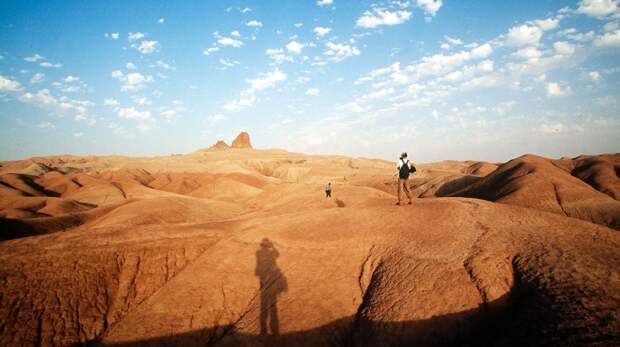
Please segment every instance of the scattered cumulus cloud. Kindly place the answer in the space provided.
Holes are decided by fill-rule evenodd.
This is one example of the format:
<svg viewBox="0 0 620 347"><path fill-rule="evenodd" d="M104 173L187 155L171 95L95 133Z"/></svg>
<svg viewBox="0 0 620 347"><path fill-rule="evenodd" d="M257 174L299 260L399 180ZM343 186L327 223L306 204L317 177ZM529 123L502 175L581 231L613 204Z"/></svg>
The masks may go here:
<svg viewBox="0 0 620 347"><path fill-rule="evenodd" d="M283 72L277 68L266 73L259 74L258 78L251 79L247 79L245 83L249 84L248 88L242 91L239 99L231 101L224 106L224 109L232 112L240 110L254 105L256 101L256 93L268 89L274 88L279 83L286 80L288 76Z"/></svg>
<svg viewBox="0 0 620 347"><path fill-rule="evenodd" d="M19 82L8 79L2 76L0 76L0 91L15 92L23 90Z"/></svg>
<svg viewBox="0 0 620 347"><path fill-rule="evenodd" d="M165 18L161 17L163 18L159 18L157 22L159 24L164 24L165 20Z"/></svg>
<svg viewBox="0 0 620 347"><path fill-rule="evenodd" d="M261 22L257 20L252 20L248 22L247 21L246 26L252 27L259 28L263 26L262 22Z"/></svg>
<svg viewBox="0 0 620 347"><path fill-rule="evenodd" d="M316 3L317 5L322 7L323 6L329 6L333 5L333 0L318 0Z"/></svg>
<svg viewBox="0 0 620 347"><path fill-rule="evenodd" d="M41 60L45 60L46 59L42 56L38 54L35 54L29 57L24 58L25 61L30 62L37 62Z"/></svg>
<svg viewBox="0 0 620 347"><path fill-rule="evenodd" d="M307 95L311 96L315 96L319 94L319 89L315 88L308 88L305 93Z"/></svg>
<svg viewBox="0 0 620 347"><path fill-rule="evenodd" d="M512 46L516 46L537 45L542 37L543 33L542 29L536 26L531 26L524 24L524 25L513 27L509 30L506 41L507 45Z"/></svg>
<svg viewBox="0 0 620 347"><path fill-rule="evenodd" d="M143 38L145 38L145 34L138 32L134 33L130 32L128 35L128 39L130 42L139 40Z"/></svg>
<svg viewBox="0 0 620 347"><path fill-rule="evenodd" d="M619 47L620 45L620 29L610 32L609 32L597 37L594 41L595 46L604 48Z"/></svg>
<svg viewBox="0 0 620 347"><path fill-rule="evenodd" d="M365 11L361 17L357 19L356 24L357 27L366 28L374 28L378 26L385 25L389 26L394 25L401 24L407 21L411 16L411 12L404 10L392 11L379 8L375 8L371 11Z"/></svg>
<svg viewBox="0 0 620 347"><path fill-rule="evenodd" d="M140 119L144 120L148 119L152 116L151 115L150 111L140 111L133 107L128 107L130 108L118 108L117 111L118 116L122 118L131 119Z"/></svg>
<svg viewBox="0 0 620 347"><path fill-rule="evenodd" d="M571 88L568 86L563 86L558 83L554 82L549 82L546 86L546 90L548 98L549 97L562 97L567 96L571 94Z"/></svg>
<svg viewBox="0 0 620 347"><path fill-rule="evenodd" d="M212 114L214 115L210 115L207 117L207 121L208 123L213 125L214 124L219 123L225 120L226 119L225 115L221 114Z"/></svg>
<svg viewBox="0 0 620 347"><path fill-rule="evenodd" d="M45 77L46 76L42 73L35 73L31 79L30 78L30 83L33 84L39 83L43 81Z"/></svg>
<svg viewBox="0 0 620 347"><path fill-rule="evenodd" d="M443 3L442 0L417 0L417 6L423 9L424 11L434 17L442 6Z"/></svg>
<svg viewBox="0 0 620 347"><path fill-rule="evenodd" d="M220 50L220 48L218 47L212 47L205 49L203 52L204 55L208 56Z"/></svg>
<svg viewBox="0 0 620 347"><path fill-rule="evenodd" d="M217 41L220 45L225 46L229 46L237 48L241 47L245 44L242 41L238 40L228 37L224 37L220 36Z"/></svg>
<svg viewBox="0 0 620 347"><path fill-rule="evenodd" d="M55 129L56 127L53 123L49 122L42 122L37 125L38 128L47 129Z"/></svg>
<svg viewBox="0 0 620 347"><path fill-rule="evenodd" d="M618 10L618 0L582 0L577 10L578 13L580 13L595 17L600 18L616 13Z"/></svg>
<svg viewBox="0 0 620 347"><path fill-rule="evenodd" d="M303 44L296 41L290 41L286 46L287 51L288 51L295 54L300 54L302 50L306 45L307 44Z"/></svg>
<svg viewBox="0 0 620 347"><path fill-rule="evenodd" d="M116 100L113 98L105 98L103 104L105 106L116 107L120 105L120 103Z"/></svg>
<svg viewBox="0 0 620 347"><path fill-rule="evenodd" d="M120 36L121 35L117 32L114 32L110 33L106 33L105 32L104 37L108 38L112 40L118 40Z"/></svg>
<svg viewBox="0 0 620 347"><path fill-rule="evenodd" d="M332 29L328 27L322 27L318 26L320 27L315 27L313 30L316 35L320 37L322 37L328 34Z"/></svg>
<svg viewBox="0 0 620 347"><path fill-rule="evenodd" d="M360 56L361 52L357 47L339 43L327 42L325 46L327 50L323 54L329 57L333 61L338 62L343 60L349 57L356 56Z"/></svg>
<svg viewBox="0 0 620 347"><path fill-rule="evenodd" d="M159 49L159 45L158 41L152 40L145 40L140 42L140 44L132 44L132 47L139 51L142 54L150 54L158 50Z"/></svg>

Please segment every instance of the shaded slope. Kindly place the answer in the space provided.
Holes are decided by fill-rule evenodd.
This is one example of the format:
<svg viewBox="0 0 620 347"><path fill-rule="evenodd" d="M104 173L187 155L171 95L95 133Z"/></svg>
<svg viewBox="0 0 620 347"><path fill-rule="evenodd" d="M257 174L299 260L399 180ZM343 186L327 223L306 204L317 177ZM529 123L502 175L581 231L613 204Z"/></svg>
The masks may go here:
<svg viewBox="0 0 620 347"><path fill-rule="evenodd" d="M582 219L620 229L620 203L609 196L593 189L590 185L575 177L545 158L528 155L510 161L479 181L472 184L459 191L449 194L454 196L472 197L527 207Z"/></svg>

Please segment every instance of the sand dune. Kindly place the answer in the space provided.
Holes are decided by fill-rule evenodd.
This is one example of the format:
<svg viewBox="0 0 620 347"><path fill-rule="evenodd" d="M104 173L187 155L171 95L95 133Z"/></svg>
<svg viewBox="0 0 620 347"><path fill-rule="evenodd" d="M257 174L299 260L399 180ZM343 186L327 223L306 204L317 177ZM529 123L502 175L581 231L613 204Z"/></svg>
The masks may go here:
<svg viewBox="0 0 620 347"><path fill-rule="evenodd" d="M418 198L411 206L395 206L394 163L375 159L307 155L279 150L254 150L247 135L241 135L231 147L220 145L185 155L146 158L58 156L0 163L0 224L4 241L0 242L0 345L20 346L88 344L110 346L245 346L268 345L272 346L533 345L620 345L620 263L619 202L618 155L585 156L555 160L529 155L501 164L470 161L421 164L409 183ZM333 198L324 198L323 186L332 181Z"/></svg>

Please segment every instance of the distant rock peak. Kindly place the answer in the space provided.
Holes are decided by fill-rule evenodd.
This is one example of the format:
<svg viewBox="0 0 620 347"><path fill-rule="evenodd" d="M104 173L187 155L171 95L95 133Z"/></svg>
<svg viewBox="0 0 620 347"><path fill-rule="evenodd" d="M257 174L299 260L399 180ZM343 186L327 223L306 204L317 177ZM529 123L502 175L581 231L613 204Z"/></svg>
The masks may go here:
<svg viewBox="0 0 620 347"><path fill-rule="evenodd" d="M209 147L209 150L225 150L230 148L251 149L253 148L250 141L250 135L246 132L241 132L233 141L230 147L226 142L222 140L218 140L213 146Z"/></svg>
<svg viewBox="0 0 620 347"><path fill-rule="evenodd" d="M233 141L231 145L232 148L248 148L252 149L253 148L250 141L250 137L248 133L246 132L241 132Z"/></svg>

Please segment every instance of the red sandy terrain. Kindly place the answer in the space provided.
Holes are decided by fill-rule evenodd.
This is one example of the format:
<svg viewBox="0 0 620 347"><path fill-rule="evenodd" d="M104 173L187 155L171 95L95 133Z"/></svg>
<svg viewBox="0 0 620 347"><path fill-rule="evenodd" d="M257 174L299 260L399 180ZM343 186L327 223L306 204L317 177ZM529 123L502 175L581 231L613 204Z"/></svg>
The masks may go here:
<svg viewBox="0 0 620 347"><path fill-rule="evenodd" d="M84 344L111 346L244 346L267 345L271 346L534 345L589 345L612 346L620 344L620 155L585 156L553 160L527 154L503 164L453 161L419 165L409 184L417 197L411 206L395 206L394 163L372 159L306 155L277 150L252 150L249 135L243 133L229 146L223 142L191 154L147 158L55 156L0 163L0 346L65 346ZM325 199L322 188L332 181L333 197Z"/></svg>

